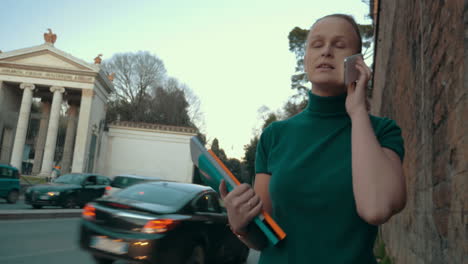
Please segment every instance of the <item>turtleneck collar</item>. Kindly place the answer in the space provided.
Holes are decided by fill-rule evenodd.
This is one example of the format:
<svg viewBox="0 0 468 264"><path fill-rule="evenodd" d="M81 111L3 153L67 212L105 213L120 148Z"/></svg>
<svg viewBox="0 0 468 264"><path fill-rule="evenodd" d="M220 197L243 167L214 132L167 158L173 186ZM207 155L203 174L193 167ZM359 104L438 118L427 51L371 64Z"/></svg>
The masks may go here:
<svg viewBox="0 0 468 264"><path fill-rule="evenodd" d="M337 96L319 96L314 94L310 91L308 91L309 101L306 110L309 113L319 115L343 115L347 114L345 103L346 102L347 92Z"/></svg>

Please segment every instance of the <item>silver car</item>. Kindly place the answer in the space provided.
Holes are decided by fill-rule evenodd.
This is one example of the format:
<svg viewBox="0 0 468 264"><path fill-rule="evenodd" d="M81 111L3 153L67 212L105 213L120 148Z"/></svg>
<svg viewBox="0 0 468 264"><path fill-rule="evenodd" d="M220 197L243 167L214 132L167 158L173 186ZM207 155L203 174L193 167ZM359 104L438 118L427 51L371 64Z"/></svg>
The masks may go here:
<svg viewBox="0 0 468 264"><path fill-rule="evenodd" d="M130 175L123 174L125 175L118 175L114 177L110 185L111 186L106 187L106 190L104 196L109 196L119 191L120 190L133 185L136 184L145 182L158 181L167 181L163 179L156 177L142 176L138 175L134 175L128 174Z"/></svg>

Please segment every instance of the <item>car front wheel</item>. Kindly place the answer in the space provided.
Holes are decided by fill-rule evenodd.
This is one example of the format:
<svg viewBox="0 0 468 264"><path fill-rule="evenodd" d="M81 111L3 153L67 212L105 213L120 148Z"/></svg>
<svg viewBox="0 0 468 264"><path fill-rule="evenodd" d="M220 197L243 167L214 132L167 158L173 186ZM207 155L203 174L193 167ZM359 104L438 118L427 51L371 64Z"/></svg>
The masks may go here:
<svg viewBox="0 0 468 264"><path fill-rule="evenodd" d="M205 264L205 251L202 245L198 244L196 244L192 249L191 255L186 263L187 264Z"/></svg>
<svg viewBox="0 0 468 264"><path fill-rule="evenodd" d="M7 196L7 201L8 203L12 204L16 203L19 197L19 192L17 190L13 190L9 192Z"/></svg>
<svg viewBox="0 0 468 264"><path fill-rule="evenodd" d="M77 202L75 197L74 196L70 196L66 198L62 206L64 208L72 209L76 207L77 206Z"/></svg>
<svg viewBox="0 0 468 264"><path fill-rule="evenodd" d="M97 256L93 255L93 259L94 258L96 264L111 264L115 261L111 259L110 259Z"/></svg>

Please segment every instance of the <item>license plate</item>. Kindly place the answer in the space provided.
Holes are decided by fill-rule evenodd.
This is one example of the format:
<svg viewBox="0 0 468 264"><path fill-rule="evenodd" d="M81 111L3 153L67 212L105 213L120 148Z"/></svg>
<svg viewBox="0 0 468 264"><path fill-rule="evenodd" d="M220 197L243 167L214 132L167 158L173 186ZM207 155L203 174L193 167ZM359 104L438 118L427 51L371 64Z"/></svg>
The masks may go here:
<svg viewBox="0 0 468 264"><path fill-rule="evenodd" d="M41 195L39 198L42 200L49 200L49 196L47 195Z"/></svg>
<svg viewBox="0 0 468 264"><path fill-rule="evenodd" d="M90 243L90 247L109 252L116 254L124 254L128 252L128 243L116 240L113 240L106 237L94 236L93 236Z"/></svg>

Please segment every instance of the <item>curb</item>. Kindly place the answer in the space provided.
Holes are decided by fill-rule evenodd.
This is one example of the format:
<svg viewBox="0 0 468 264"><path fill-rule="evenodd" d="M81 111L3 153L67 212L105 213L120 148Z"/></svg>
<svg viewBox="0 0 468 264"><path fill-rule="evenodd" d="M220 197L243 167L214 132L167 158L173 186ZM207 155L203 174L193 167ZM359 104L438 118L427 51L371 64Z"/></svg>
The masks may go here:
<svg viewBox="0 0 468 264"><path fill-rule="evenodd" d="M0 210L0 220L9 220L32 219L39 219L60 218L73 218L80 217L82 210L80 209L37 209L33 211L30 208L26 210Z"/></svg>

